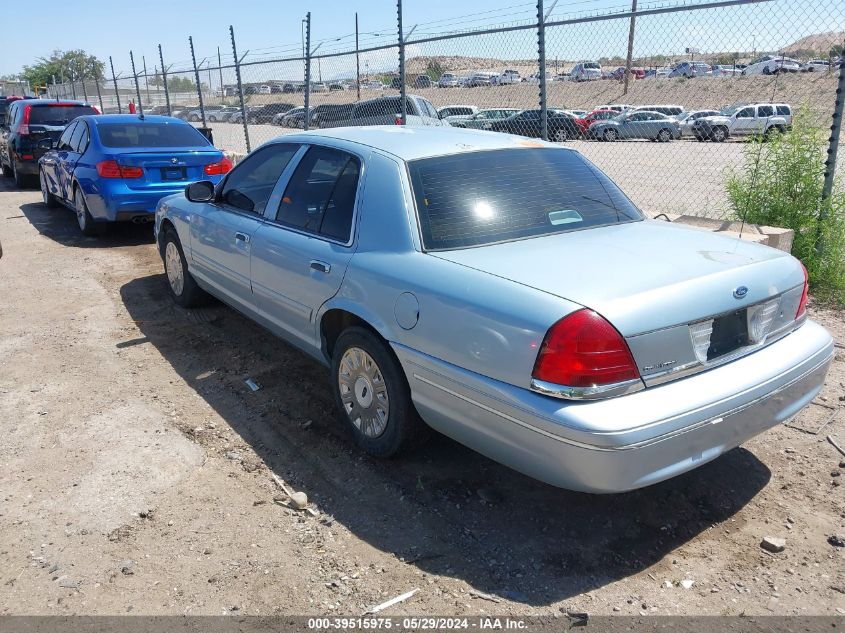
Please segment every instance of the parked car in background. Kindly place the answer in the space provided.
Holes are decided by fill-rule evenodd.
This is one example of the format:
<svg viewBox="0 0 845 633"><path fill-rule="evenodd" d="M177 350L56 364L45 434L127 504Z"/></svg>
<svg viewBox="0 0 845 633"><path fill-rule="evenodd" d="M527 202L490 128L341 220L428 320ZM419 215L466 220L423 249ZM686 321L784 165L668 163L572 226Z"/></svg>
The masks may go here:
<svg viewBox="0 0 845 633"><path fill-rule="evenodd" d="M347 86L341 83L331 83L327 86L330 92L340 92L348 90Z"/></svg>
<svg viewBox="0 0 845 633"><path fill-rule="evenodd" d="M202 109L198 107L195 109L188 112L183 119L192 122L198 122L202 120L203 111L205 112L206 120L208 120L211 112L213 112L224 109L224 105L210 105L206 104ZM184 117L176 117L180 119ZM229 116L231 116L230 112Z"/></svg>
<svg viewBox="0 0 845 633"><path fill-rule="evenodd" d="M672 69L664 67L663 68L649 69L645 71L644 78L667 78Z"/></svg>
<svg viewBox="0 0 845 633"><path fill-rule="evenodd" d="M593 110L612 110L618 113L622 113L635 107L628 104L607 104L598 106Z"/></svg>
<svg viewBox="0 0 845 633"><path fill-rule="evenodd" d="M276 114L273 119L272 123L283 127L303 129L305 120L305 107L295 107L285 112ZM309 109L313 111L313 107Z"/></svg>
<svg viewBox="0 0 845 633"><path fill-rule="evenodd" d="M465 120L470 118L480 110L476 106L466 105L450 105L436 109L441 120L445 120L451 125L460 120Z"/></svg>
<svg viewBox="0 0 845 633"><path fill-rule="evenodd" d="M790 129L792 122L792 108L787 104L778 104L760 103L762 104L741 105L728 108L718 115L700 118L693 123L692 132L698 141L707 141L722 142L731 136L767 136L773 133L784 133Z"/></svg>
<svg viewBox="0 0 845 633"><path fill-rule="evenodd" d="M231 123L243 123L243 117L242 113L238 107L237 111L231 114L228 120ZM245 105L245 109L248 120L251 113L262 107L263 106L249 105Z"/></svg>
<svg viewBox="0 0 845 633"><path fill-rule="evenodd" d="M806 72L828 72L832 70L831 64L829 60L821 59L812 59L801 65L801 71Z"/></svg>
<svg viewBox="0 0 845 633"><path fill-rule="evenodd" d="M492 122L503 119L518 113L521 110L510 108L499 108L495 109L484 109L469 117L457 119L449 122L451 126L456 127L479 129L490 129Z"/></svg>
<svg viewBox="0 0 845 633"><path fill-rule="evenodd" d="M282 94L290 94L300 92L304 92L304 84L289 83L285 83L282 87Z"/></svg>
<svg viewBox="0 0 845 633"><path fill-rule="evenodd" d="M368 81L363 83L362 84L362 89L373 90L384 90L386 86L379 81Z"/></svg>
<svg viewBox="0 0 845 633"><path fill-rule="evenodd" d="M497 461L552 485L595 493L614 493L644 487L690 471L799 413L820 392L834 353L833 337L806 316L807 276L800 262L785 252L718 234L646 219L609 178L574 150L471 130L343 129L280 137L247 155L219 186L201 181L159 203L154 230L170 295L181 308L197 306L209 292L329 368L329 385L342 423L361 450L383 459L414 448L430 427ZM727 485L711 470L703 487Z"/></svg>
<svg viewBox="0 0 845 633"><path fill-rule="evenodd" d="M712 116L719 116L721 112L714 110L697 110L693 111L687 111L678 116L677 119L682 137L693 135L693 124L700 118Z"/></svg>
<svg viewBox="0 0 845 633"><path fill-rule="evenodd" d="M43 201L50 209L62 204L75 212L80 229L86 235L95 235L106 222L151 222L158 202L162 197L181 192L191 181L206 180L216 183L231 167L231 162L193 126L173 117L125 115L85 116L76 119L69 124L56 142L47 137L38 142L45 152L39 161L39 177Z"/></svg>
<svg viewBox="0 0 845 633"><path fill-rule="evenodd" d="M511 69L505 69L502 73L495 76L493 82L494 85L509 85L521 83L522 79L518 71Z"/></svg>
<svg viewBox="0 0 845 633"><path fill-rule="evenodd" d="M322 82L313 82L311 85L311 93L322 93L329 92L328 85Z"/></svg>
<svg viewBox="0 0 845 633"><path fill-rule="evenodd" d="M360 102L354 104L351 120L347 124L351 126L398 125L402 124L401 115L401 96L388 96ZM406 124L410 126L449 126L447 122L441 121L435 108L428 100L416 95L407 95L406 107L407 119Z"/></svg>
<svg viewBox="0 0 845 633"><path fill-rule="evenodd" d="M619 115L612 119L595 123L590 129L590 135L598 140L607 141L642 139L654 140L660 142L667 142L681 137L678 121L658 112L636 110Z"/></svg>
<svg viewBox="0 0 845 633"><path fill-rule="evenodd" d="M414 81L414 86L418 88L429 88L433 86L433 84L430 77L426 75L418 75Z"/></svg>
<svg viewBox="0 0 845 633"><path fill-rule="evenodd" d="M214 109L206 112L207 121L214 122L229 122L232 116L241 112L240 107L236 106L226 106L219 109Z"/></svg>
<svg viewBox="0 0 845 633"><path fill-rule="evenodd" d="M466 83L466 87L477 87L490 86L494 73L486 72L474 72L469 77Z"/></svg>
<svg viewBox="0 0 845 633"><path fill-rule="evenodd" d="M439 78L437 82L437 87L443 88L450 87L457 87L459 84L458 78L455 74L451 73L443 73Z"/></svg>
<svg viewBox="0 0 845 633"><path fill-rule="evenodd" d="M295 105L288 103L269 103L250 110L247 114L248 123L257 124L267 124L272 122L275 115L286 112L292 109Z"/></svg>
<svg viewBox="0 0 845 633"><path fill-rule="evenodd" d="M694 77L710 75L712 71L711 66L703 62L684 61L680 63L671 70L668 75L669 78L679 77L692 78Z"/></svg>
<svg viewBox="0 0 845 633"><path fill-rule="evenodd" d="M6 111L5 117L0 123L0 165L4 176L13 178L16 186L23 187L30 183L34 183L38 175L38 161L47 149L41 141L54 142L59 138L68 123L80 116L100 114L96 107L84 101L60 101L35 99L12 100Z"/></svg>
<svg viewBox="0 0 845 633"><path fill-rule="evenodd" d="M736 66L732 65L713 65L712 68L712 73L711 73L713 77L731 77L738 76L742 74L742 69Z"/></svg>
<svg viewBox="0 0 845 633"><path fill-rule="evenodd" d="M173 105L171 108L171 116L178 118L184 121L187 121L188 115L193 111L198 109L199 105L188 106L190 105Z"/></svg>
<svg viewBox="0 0 845 633"><path fill-rule="evenodd" d="M590 61L576 63L570 72L570 75L573 81L587 81L602 79L602 67L598 62Z"/></svg>
<svg viewBox="0 0 845 633"><path fill-rule="evenodd" d="M626 71L626 67L621 66L612 71L611 74L612 78L619 80L623 80ZM632 77L636 79L643 79L645 76L645 72L642 68L632 67L630 70Z"/></svg>
<svg viewBox="0 0 845 633"><path fill-rule="evenodd" d="M524 79L525 82L532 84L539 84L540 78L540 72L535 72ZM551 73L547 72L546 75L546 82L548 83L553 81L554 77Z"/></svg>
<svg viewBox="0 0 845 633"><path fill-rule="evenodd" d="M801 64L796 60L780 55L766 55L750 63L742 72L743 75L769 75L781 72L799 72L801 69Z"/></svg>
<svg viewBox="0 0 845 633"><path fill-rule="evenodd" d="M665 105L646 105L629 107L629 110L636 111L644 111L657 112L670 117L677 117L685 112L685 107L678 105Z"/></svg>
<svg viewBox="0 0 845 633"><path fill-rule="evenodd" d="M313 129L337 127L348 125L352 118L353 108L353 104L323 104L313 108L310 121L310 125Z"/></svg>
<svg viewBox="0 0 845 633"><path fill-rule="evenodd" d="M493 121L487 130L537 138L542 137L542 128L541 111L537 109L525 110L506 118ZM548 140L560 142L579 137L580 133L575 121L575 117L566 111L549 109L547 119Z"/></svg>
<svg viewBox="0 0 845 633"><path fill-rule="evenodd" d="M612 119L619 115L618 111L605 108L599 108L581 117L576 117L575 122L578 127L579 132L581 136L589 136L589 131L592 125L597 122Z"/></svg>

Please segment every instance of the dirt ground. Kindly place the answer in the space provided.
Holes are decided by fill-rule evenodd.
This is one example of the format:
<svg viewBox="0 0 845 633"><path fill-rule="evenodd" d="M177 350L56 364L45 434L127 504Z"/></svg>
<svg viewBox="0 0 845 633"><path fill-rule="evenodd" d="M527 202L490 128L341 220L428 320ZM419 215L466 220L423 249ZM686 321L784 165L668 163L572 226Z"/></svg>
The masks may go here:
<svg viewBox="0 0 845 633"><path fill-rule="evenodd" d="M638 492L608 497L571 493L532 481L441 437L402 461L375 461L354 450L335 419L325 370L222 304L188 313L171 303L149 227L123 226L100 238L81 238L70 211L45 209L37 191L13 192L5 179L0 190L0 436L0 614L355 614L415 587L420 592L384 614L556 614L569 610L600 614L845 614L845 548L830 544L830 535L845 537L845 460L824 437L830 433L845 447L845 351L840 346L822 396L800 416L691 473ZM313 518L273 502L280 492L271 474L306 492L320 514ZM813 308L811 313L845 343L842 314ZM759 546L765 536L786 538L786 550L772 555ZM252 377L262 388L254 393L243 382ZM820 435L809 434L835 415Z"/></svg>

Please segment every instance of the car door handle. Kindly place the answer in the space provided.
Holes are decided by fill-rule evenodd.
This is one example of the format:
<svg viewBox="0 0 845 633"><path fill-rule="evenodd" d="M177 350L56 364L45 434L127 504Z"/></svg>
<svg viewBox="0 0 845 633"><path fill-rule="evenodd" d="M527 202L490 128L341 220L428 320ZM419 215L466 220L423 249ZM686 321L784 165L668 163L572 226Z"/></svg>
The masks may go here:
<svg viewBox="0 0 845 633"><path fill-rule="evenodd" d="M331 268L330 264L321 261L315 260L310 261L310 268L317 271L328 274L330 272Z"/></svg>
<svg viewBox="0 0 845 633"><path fill-rule="evenodd" d="M236 241L240 241L244 243L249 243L250 240L250 236L244 233L240 232L236 232L235 235L235 239Z"/></svg>

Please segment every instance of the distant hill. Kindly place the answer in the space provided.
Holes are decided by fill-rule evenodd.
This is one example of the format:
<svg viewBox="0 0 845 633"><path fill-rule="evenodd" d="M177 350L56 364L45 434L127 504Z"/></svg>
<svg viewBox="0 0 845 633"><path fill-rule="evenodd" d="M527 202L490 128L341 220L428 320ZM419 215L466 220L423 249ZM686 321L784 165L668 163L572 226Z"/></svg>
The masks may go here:
<svg viewBox="0 0 845 633"><path fill-rule="evenodd" d="M783 53L793 53L800 50L815 50L821 54L826 55L833 45L845 43L845 32L840 31L838 32L828 32L810 35L800 39L793 43L783 49Z"/></svg>

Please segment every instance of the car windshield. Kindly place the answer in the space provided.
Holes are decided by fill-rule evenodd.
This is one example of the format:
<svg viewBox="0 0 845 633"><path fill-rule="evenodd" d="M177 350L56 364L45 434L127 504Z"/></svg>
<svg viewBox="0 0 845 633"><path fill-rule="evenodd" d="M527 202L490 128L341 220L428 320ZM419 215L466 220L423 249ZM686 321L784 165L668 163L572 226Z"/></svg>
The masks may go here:
<svg viewBox="0 0 845 633"><path fill-rule="evenodd" d="M583 65L585 69L600 69L600 65L596 63L586 63Z"/></svg>
<svg viewBox="0 0 845 633"><path fill-rule="evenodd" d="M52 105L48 106L39 105L32 106L30 110L29 123L37 125L64 126L74 119L80 116L97 114L96 110L90 106L76 105Z"/></svg>
<svg viewBox="0 0 845 633"><path fill-rule="evenodd" d="M127 123L108 123L100 122L97 127L102 145L110 148L143 147L171 148L180 147L199 147L204 148L210 145L206 138L191 125L163 122L139 121Z"/></svg>
<svg viewBox="0 0 845 633"><path fill-rule="evenodd" d="M570 150L538 148L513 148L433 157L408 162L424 246L430 250L449 250L559 233L591 227L641 220L643 216L639 211L612 181L578 153Z"/></svg>

